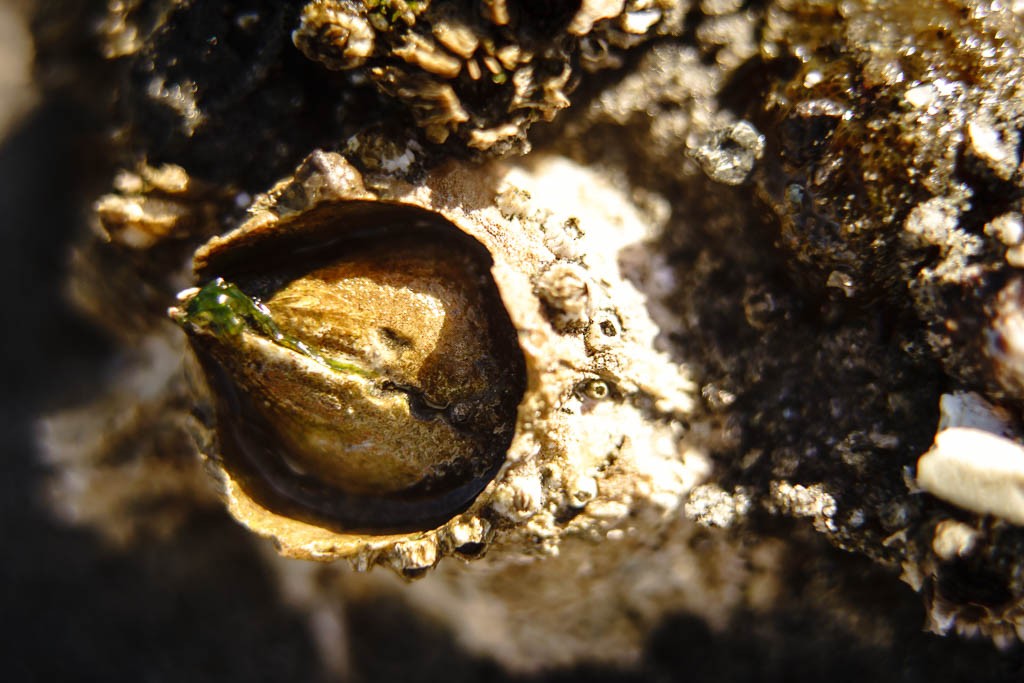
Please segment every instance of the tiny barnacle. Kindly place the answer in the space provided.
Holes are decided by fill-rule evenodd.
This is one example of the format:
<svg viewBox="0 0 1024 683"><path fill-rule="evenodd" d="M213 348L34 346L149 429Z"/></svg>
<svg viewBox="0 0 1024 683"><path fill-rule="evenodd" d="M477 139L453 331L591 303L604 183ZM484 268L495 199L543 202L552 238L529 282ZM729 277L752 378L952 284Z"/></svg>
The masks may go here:
<svg viewBox="0 0 1024 683"><path fill-rule="evenodd" d="M594 400L603 400L607 398L611 395L611 389L609 385L606 381L599 379L592 379L583 383L581 387L581 393L588 398Z"/></svg>

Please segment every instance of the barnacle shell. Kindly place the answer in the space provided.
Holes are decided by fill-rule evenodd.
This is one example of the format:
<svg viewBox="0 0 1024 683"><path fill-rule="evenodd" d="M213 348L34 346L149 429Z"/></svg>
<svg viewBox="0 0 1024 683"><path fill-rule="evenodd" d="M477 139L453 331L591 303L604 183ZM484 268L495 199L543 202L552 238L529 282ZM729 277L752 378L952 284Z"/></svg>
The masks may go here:
<svg viewBox="0 0 1024 683"><path fill-rule="evenodd" d="M173 315L186 328L210 386L219 458L252 497L271 510L343 531L427 528L451 517L475 497L500 466L512 432L516 406L522 394L523 362L512 329L487 271L488 259L483 249L434 216L412 207L354 201L317 208L267 228L243 229L206 245L195 256L200 281L217 276L202 288L188 292ZM220 276L229 277L266 301L258 304Z"/></svg>
<svg viewBox="0 0 1024 683"><path fill-rule="evenodd" d="M344 5L324 0L309 3L303 10L300 25L294 35L295 44L307 57L321 62L329 69L342 70L361 66L373 52L375 41L375 33L368 20Z"/></svg>
<svg viewBox="0 0 1024 683"><path fill-rule="evenodd" d="M224 449L225 422L235 418L217 406L224 385L211 370L196 382L201 413L213 416L197 439L220 477L231 514L252 530L273 538L284 555L327 560L348 556L359 568L383 564L414 577L446 554L480 555L490 546L522 543L523 536L543 536L535 552L555 552L562 536L609 531L644 509L672 510L707 471L706 459L686 446L684 421L692 406L692 387L685 370L652 348L658 330L648 316L643 296L621 276L614 253L650 232L633 206L589 173L559 158L534 159L528 166L452 167L435 173L415 187L378 178L375 193L366 189L358 172L337 154L316 152L290 177L257 201L249 220L233 232L210 241L195 257L199 280L231 275L258 289L260 282L282 277L275 271L307 273L274 290L264 309L319 353L331 344L380 370L374 330L391 325L396 335L427 340L410 342L417 357L412 366L385 366L392 378L426 377L424 359L446 369L422 386L449 381L449 391L479 394L483 385L506 386L518 402L505 439L499 419L488 442L500 445L499 472L487 460L472 476L494 478L472 502L427 514L420 524L372 523L376 504L435 468L440 453L459 440L449 433L440 449L417 431L430 427L396 405L379 408L388 398L355 392L363 377L323 380L323 367L289 351L284 365L293 373L275 371L278 354L267 355L267 341L252 333L220 366L257 399L298 411L290 417L277 409L264 413L301 453L300 469L360 496L371 516L359 524L335 523L293 506L274 503ZM472 310L460 313L452 345L429 348L430 310L403 309L418 320L387 323L394 303L428 287L410 274L420 267L441 280L467 277L449 258L470 244L489 265L495 301L473 300L468 308L497 307L487 315L509 326L506 348L501 325L478 324ZM329 438L354 439L347 426L328 428L340 408L317 408L331 391L344 397L341 408L381 409L372 437L383 442L375 462L334 467L351 455ZM313 280L327 280L360 305L377 307L354 316L355 323L334 321L326 290L310 291ZM364 296L351 284L368 275L390 285L389 300ZM303 300L315 308L300 335L294 320L286 324L288 303ZM346 245L346 234L359 236L359 248L343 247L348 256L328 266L330 245ZM449 291L472 301L464 284L434 284L433 293ZM402 444L422 441L420 458L402 459ZM210 347L192 325L193 344L202 355ZM353 278L324 274L333 269L358 271ZM439 404L457 400L439 390L431 400ZM200 294L190 290L176 316ZM544 180L556 172L561 181L557 189ZM602 250L585 248L590 239L602 242ZM398 224L411 243L395 237Z"/></svg>

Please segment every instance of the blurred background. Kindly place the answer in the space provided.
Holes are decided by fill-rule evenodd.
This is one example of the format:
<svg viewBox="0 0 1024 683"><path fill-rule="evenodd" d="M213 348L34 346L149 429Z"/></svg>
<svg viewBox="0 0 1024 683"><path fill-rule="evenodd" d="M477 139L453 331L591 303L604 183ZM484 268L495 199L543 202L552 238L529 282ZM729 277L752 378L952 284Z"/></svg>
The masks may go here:
<svg viewBox="0 0 1024 683"><path fill-rule="evenodd" d="M114 366L113 344L75 313L63 295L69 245L85 228L92 199L109 184L109 168L97 154L107 124L61 97L41 94L33 84L33 46L24 16L32 1L0 0L0 280L3 286L3 455L0 482L0 579L4 636L0 640L0 677L5 681L326 681L305 615L284 606L254 539L220 513L201 514L173 538L119 550L105 546L90 530L69 528L52 517L43 498L47 476L33 440L36 417L77 404L94 393ZM637 668L619 671L586 667L545 673L538 681L1024 681L1022 647L999 653L989 643L942 639L922 632L924 613L917 595L865 560L827 549L806 570L806 592L796 591L792 605L773 619L739 614L727 633L711 633L703 622L683 615L671 617L649 638L644 659ZM396 601L376 598L347 607L349 678L362 681L512 681L493 662L462 652L445 631ZM857 637L857 624L837 623L815 605L821 595L835 595L867 606L885 622L891 638L884 644Z"/></svg>

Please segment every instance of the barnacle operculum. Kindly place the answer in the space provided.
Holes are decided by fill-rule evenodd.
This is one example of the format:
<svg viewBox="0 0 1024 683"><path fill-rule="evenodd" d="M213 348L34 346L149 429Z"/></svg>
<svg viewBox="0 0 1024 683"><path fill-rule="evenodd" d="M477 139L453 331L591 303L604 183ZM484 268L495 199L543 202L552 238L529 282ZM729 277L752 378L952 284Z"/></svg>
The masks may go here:
<svg viewBox="0 0 1024 683"><path fill-rule="evenodd" d="M490 273L487 250L439 216L415 207L383 203L351 202L319 207L269 235L213 241L201 254L197 273L203 286L187 293L172 315L184 327L205 375L214 409L218 461L249 498L274 514L336 531L386 533L429 529L465 510L496 473L510 443L524 383L523 359Z"/></svg>

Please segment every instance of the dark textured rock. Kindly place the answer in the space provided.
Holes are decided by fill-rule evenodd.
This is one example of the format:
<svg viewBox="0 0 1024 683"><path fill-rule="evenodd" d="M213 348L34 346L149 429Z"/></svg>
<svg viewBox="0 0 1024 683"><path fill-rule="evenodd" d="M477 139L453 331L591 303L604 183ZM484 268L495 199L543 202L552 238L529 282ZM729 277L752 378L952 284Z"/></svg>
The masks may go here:
<svg viewBox="0 0 1024 683"><path fill-rule="evenodd" d="M715 468L687 502L686 513L738 547L786 537L792 557L828 557L817 568L841 563L820 541L856 554L848 562L881 566L870 580L880 584L897 574L925 598L928 628L938 633L982 634L1009 647L1024 629L1023 528L918 489L914 464L953 417L948 400L976 391L1008 452L1019 447L1024 384L1024 169L1024 16L1016 3L958 0L888 2L815 0L664 2L469 3L332 0L308 2L138 0L102 7L70 1L41 6L36 28L41 76L52 92L69 93L110 126L103 157L126 169L95 209L103 240L88 238L77 251L78 295L93 316L128 340L151 328L169 302L186 256L203 240L237 225L252 199L314 149L338 150L365 173L368 186L418 182L446 162L539 150L571 156L626 192L657 231L655 245L617 253L619 268L644 293L661 332L659 347L697 374L703 406L687 420ZM590 303L574 269L587 257L564 248L562 268L538 283L547 313L564 334L582 330ZM884 623L850 636L892 648ZM783 590L770 624L782 623L796 610ZM829 613L858 622L858 605L849 600ZM799 571L791 560L775 568L795 584ZM101 36L84 36L79 27L100 18ZM511 230L527 218L501 207ZM612 391L598 379L580 394Z"/></svg>

